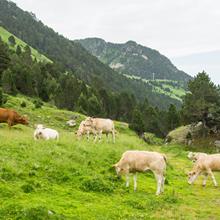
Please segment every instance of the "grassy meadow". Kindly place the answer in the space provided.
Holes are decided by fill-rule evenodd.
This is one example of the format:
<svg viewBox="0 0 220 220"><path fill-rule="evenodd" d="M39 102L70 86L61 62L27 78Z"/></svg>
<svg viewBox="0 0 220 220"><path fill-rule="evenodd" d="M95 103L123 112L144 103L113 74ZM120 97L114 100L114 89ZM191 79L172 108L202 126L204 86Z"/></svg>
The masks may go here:
<svg viewBox="0 0 220 220"><path fill-rule="evenodd" d="M134 132L128 129L127 124L116 122L117 135L115 144L106 141L104 135L101 143L86 142L86 138L78 141L75 136L75 128L68 128L65 123L72 116L78 115L77 126L85 116L79 114L54 108L50 105L46 105L39 109L35 109L31 99L20 96L17 97L9 97L5 107L16 109L17 111L28 115L30 122L30 126L16 125L10 131L5 123L0 125L0 219L25 219L29 220L46 219L130 219L219 219L220 211L218 207L220 203L220 187L215 188L209 178L206 188L201 186L202 178L200 177L193 186L188 186L186 174L192 167L192 162L187 159L187 153L182 146L149 146L136 136ZM167 174L164 194L160 196L155 196L156 188L156 183L152 173L138 174L138 187L137 192L133 192L133 180L129 188L125 188L125 178L118 179L111 165L118 161L124 151L130 149L153 150L165 153L168 158ZM57 129L60 133L60 141L33 141L34 123L42 123L49 127ZM19 107L22 101L26 102L26 108ZM220 184L220 176L216 173L216 179Z"/></svg>

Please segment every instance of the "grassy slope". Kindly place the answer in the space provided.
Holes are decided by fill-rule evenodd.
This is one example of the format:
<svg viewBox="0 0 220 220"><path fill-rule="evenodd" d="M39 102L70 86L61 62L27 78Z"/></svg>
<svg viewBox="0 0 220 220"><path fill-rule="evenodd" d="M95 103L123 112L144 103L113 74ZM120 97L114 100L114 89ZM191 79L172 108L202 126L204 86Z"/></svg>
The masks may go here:
<svg viewBox="0 0 220 220"><path fill-rule="evenodd" d="M126 124L118 122L116 126L119 132L116 144L107 143L105 137L101 143L94 144L85 140L78 141L74 134L74 129L70 129L65 126L65 121L75 113L55 109L48 106L38 109L34 109L31 100L27 101L27 107L22 109L19 104L25 98L21 97L15 98L10 97L9 102L4 106L13 108L29 116L31 123L29 127L18 125L9 130L6 125L0 124L0 219L14 219L19 216L23 219L37 219L36 216L42 219L163 219L217 219L220 214L219 203L220 189L213 186L209 180L206 188L201 187L201 177L193 187L187 184L185 172L191 169L192 163L186 159L186 152L179 146L150 146L146 144L127 128ZM138 174L138 191L133 193L132 186L126 190L124 180L117 179L111 165L118 161L122 153L129 149L155 150L167 153L169 163L167 171L167 179L165 187L165 194L156 198L155 193L156 186L155 181L151 174ZM33 141L33 123L43 123L58 130L61 135L60 141ZM83 116L79 114L78 123L82 120ZM54 213L48 217L48 209ZM220 176L216 174L217 181L220 182Z"/></svg>
<svg viewBox="0 0 220 220"><path fill-rule="evenodd" d="M27 44L20 39L18 38L14 35L7 31L7 30L0 26L0 35L3 41L7 43L8 43L8 38L12 35L15 37L16 43L17 44L13 47L12 45L8 45L10 46L10 49L14 50L16 49L16 45L20 45L19 46L24 50L24 48ZM45 62L53 62L50 59L45 56L41 54L36 50L34 48L30 47L31 49L32 57L37 59L38 61Z"/></svg>
<svg viewBox="0 0 220 220"><path fill-rule="evenodd" d="M132 75L123 74L128 78L133 79L140 80L144 82L153 86L153 90L155 93L164 94L174 99L176 99L182 102L182 98L186 93L186 92L183 88L171 85L170 82L174 82L175 83L177 81L167 80L156 80L152 81L150 80L146 80L136 76L130 76ZM155 82L156 82L160 84L160 86L157 86L153 84L151 84ZM170 91L166 91L167 87Z"/></svg>

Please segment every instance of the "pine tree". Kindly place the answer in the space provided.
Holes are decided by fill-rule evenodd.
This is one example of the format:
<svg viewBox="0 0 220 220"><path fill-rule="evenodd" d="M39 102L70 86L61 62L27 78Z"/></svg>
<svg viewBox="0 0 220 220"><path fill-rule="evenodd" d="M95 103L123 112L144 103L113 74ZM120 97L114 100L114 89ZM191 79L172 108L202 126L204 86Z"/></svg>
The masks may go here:
<svg viewBox="0 0 220 220"><path fill-rule="evenodd" d="M21 55L22 51L20 46L18 45L17 45L16 49L16 53L19 57Z"/></svg>
<svg viewBox="0 0 220 220"><path fill-rule="evenodd" d="M16 89L14 81L14 78L11 70L9 69L8 69L3 72L1 82L2 80L2 88L4 92L10 94L14 94L16 93Z"/></svg>
<svg viewBox="0 0 220 220"><path fill-rule="evenodd" d="M7 47L0 38L0 75L1 75L3 71L7 69L10 63L9 52L9 51Z"/></svg>
<svg viewBox="0 0 220 220"><path fill-rule="evenodd" d="M10 45L14 47L16 45L16 41L13 35L11 35L10 37L9 35L8 41Z"/></svg>
<svg viewBox="0 0 220 220"><path fill-rule="evenodd" d="M131 123L130 122L129 127L135 131L140 135L144 132L144 127L143 120L141 112L137 109L136 109L133 111Z"/></svg>

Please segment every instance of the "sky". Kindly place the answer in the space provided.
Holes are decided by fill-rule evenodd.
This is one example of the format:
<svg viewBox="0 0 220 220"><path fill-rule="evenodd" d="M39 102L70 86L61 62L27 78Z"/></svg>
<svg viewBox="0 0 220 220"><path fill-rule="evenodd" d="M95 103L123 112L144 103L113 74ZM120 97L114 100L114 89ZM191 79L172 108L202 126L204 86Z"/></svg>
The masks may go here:
<svg viewBox="0 0 220 220"><path fill-rule="evenodd" d="M33 12L42 22L61 34L70 39L80 39L90 37L100 37L107 41L117 43L123 43L129 40L133 40L140 44L157 50L175 62L175 58L195 54L212 51L220 50L220 0L124 0L37 0L12 0L20 7L24 10ZM216 82L220 83L217 72L210 75ZM184 65L179 64L183 70L184 70ZM193 70L190 74L194 75L193 72L197 70ZM201 69L198 65L198 72Z"/></svg>

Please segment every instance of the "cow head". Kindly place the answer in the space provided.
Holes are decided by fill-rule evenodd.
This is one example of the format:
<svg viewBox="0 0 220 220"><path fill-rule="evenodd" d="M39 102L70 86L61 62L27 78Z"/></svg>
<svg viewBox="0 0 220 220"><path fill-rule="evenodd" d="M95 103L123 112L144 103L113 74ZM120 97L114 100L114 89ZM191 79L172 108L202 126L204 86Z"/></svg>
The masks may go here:
<svg viewBox="0 0 220 220"><path fill-rule="evenodd" d="M121 166L117 163L112 166L115 168L115 169L117 176L120 176L126 173L126 169Z"/></svg>
<svg viewBox="0 0 220 220"><path fill-rule="evenodd" d="M28 125L29 124L28 119L26 116L21 116L17 119L17 123L23 124L24 125Z"/></svg>
<svg viewBox="0 0 220 220"><path fill-rule="evenodd" d="M188 175L188 182L190 185L193 184L193 183L196 179L198 177L199 173L193 170L189 172Z"/></svg>

